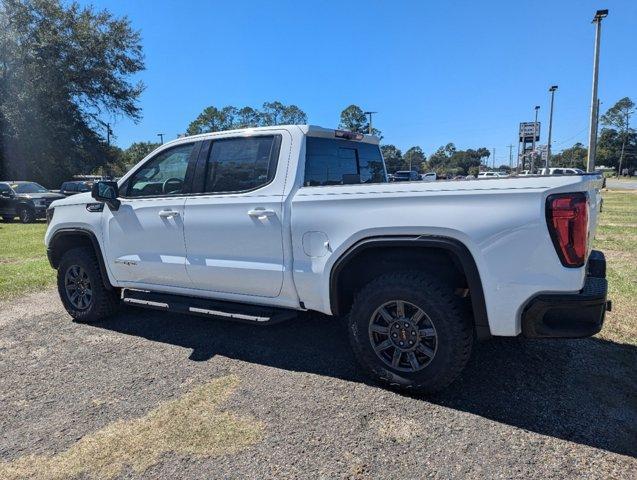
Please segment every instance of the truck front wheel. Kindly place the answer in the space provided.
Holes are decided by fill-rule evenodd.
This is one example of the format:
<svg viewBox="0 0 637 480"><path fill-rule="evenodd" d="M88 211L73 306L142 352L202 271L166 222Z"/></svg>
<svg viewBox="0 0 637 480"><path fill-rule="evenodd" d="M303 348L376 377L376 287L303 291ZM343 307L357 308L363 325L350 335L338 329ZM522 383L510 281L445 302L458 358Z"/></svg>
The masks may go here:
<svg viewBox="0 0 637 480"><path fill-rule="evenodd" d="M117 309L119 302L116 292L106 288L104 284L95 253L91 247L77 247L69 250L63 254L58 267L57 276L57 284L60 297L65 308L75 321L85 323L97 322L113 314Z"/></svg>
<svg viewBox="0 0 637 480"><path fill-rule="evenodd" d="M353 349L360 364L378 380L391 386L428 392L438 391L449 385L460 373L469 359L473 340L472 320L466 313L459 298L454 295L451 287L428 275L417 272L398 272L385 274L372 281L360 290L356 296L349 317L349 334Z"/></svg>

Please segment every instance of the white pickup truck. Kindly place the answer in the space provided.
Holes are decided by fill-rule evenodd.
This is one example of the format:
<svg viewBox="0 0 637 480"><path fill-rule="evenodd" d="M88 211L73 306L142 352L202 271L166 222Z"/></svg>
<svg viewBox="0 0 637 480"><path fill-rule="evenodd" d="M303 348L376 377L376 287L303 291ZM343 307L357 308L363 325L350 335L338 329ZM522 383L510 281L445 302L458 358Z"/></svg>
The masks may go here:
<svg viewBox="0 0 637 480"><path fill-rule="evenodd" d="M608 307L604 255L590 249L601 204L599 175L533 176L454 182L389 182L376 137L337 130L295 125L228 131L181 138L161 146L129 171L119 182L98 182L90 193L76 195L54 202L48 212L47 249L50 262L57 272L59 294L66 309L77 322L101 321L123 304L265 324L295 318L300 312L314 311L347 319L353 351L363 367L379 380L393 386L433 391L446 387L459 374L469 358L474 341L495 336L560 337L587 337L600 331Z"/></svg>

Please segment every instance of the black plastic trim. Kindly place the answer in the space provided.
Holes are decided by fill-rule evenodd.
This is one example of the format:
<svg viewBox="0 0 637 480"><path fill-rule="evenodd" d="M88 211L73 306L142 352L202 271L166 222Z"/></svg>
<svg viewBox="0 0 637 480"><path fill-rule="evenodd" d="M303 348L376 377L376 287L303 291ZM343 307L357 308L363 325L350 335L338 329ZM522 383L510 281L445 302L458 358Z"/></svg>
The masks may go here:
<svg viewBox="0 0 637 480"><path fill-rule="evenodd" d="M450 252L458 261L467 279L474 316L474 321L477 337L482 340L491 336L486 305L481 279L474 259L467 247L461 242L453 238L438 236L423 236L413 235L408 236L374 237L362 240L351 247L337 260L332 269L330 277L330 307L333 315L338 315L344 312L339 312L338 279L341 272L346 265L362 251L369 248L388 247L428 248L439 248Z"/></svg>
<svg viewBox="0 0 637 480"><path fill-rule="evenodd" d="M47 257L52 268L57 269L59 265L60 255L54 255L55 245L57 241L63 237L68 236L80 235L89 238L91 242L95 252L102 277L107 290L111 290L114 288L110 282L104 260L98 240L94 233L88 230L79 228L65 228L56 231L50 241L47 250Z"/></svg>
<svg viewBox="0 0 637 480"><path fill-rule="evenodd" d="M574 294L544 294L534 297L528 304L522 315L522 334L528 338L583 338L593 336L601 330L607 309L607 280L603 278L588 276L583 290Z"/></svg>
<svg viewBox="0 0 637 480"><path fill-rule="evenodd" d="M583 288L577 293L570 293L542 294L532 297L527 303L522 315L522 334L529 338L582 338L592 336L601 330L605 317L605 312L610 310L610 303L607 299L608 283L606 279L606 261L603 252L594 249L589 256L587 264L587 275Z"/></svg>

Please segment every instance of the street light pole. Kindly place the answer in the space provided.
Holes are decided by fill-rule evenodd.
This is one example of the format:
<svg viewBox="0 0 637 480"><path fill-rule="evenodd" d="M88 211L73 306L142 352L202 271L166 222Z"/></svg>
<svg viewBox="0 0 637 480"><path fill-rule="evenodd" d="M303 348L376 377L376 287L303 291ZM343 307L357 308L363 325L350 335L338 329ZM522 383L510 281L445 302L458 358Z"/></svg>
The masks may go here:
<svg viewBox="0 0 637 480"><path fill-rule="evenodd" d="M608 10L597 10L592 23L596 23L596 29L594 55L592 90L592 96L590 110L589 135L589 144L587 160L587 172L593 172L595 167L596 148L597 138L597 124L596 120L597 116L598 100L597 102L598 88L599 58L599 53L601 34L601 20L608 15Z"/></svg>
<svg viewBox="0 0 637 480"><path fill-rule="evenodd" d="M372 123L372 115L377 113L379 112L367 111L363 113L369 116L368 130L368 134L372 135L373 130Z"/></svg>
<svg viewBox="0 0 637 480"><path fill-rule="evenodd" d="M549 121L548 140L547 145L547 154L545 167L546 169L546 174L548 174L550 163L551 151L552 129L553 118L554 96L555 92L558 88L557 84L550 87L549 91L551 94L550 110Z"/></svg>
<svg viewBox="0 0 637 480"><path fill-rule="evenodd" d="M535 106L535 119L533 129L532 145L532 149L531 153L529 157L529 161L530 165L529 172L531 175L533 172L534 158L535 154L536 144L537 131L538 113L541 106Z"/></svg>
<svg viewBox="0 0 637 480"><path fill-rule="evenodd" d="M164 134L163 133L159 133L156 135L160 137L160 141L162 145L164 143L164 139L163 138Z"/></svg>

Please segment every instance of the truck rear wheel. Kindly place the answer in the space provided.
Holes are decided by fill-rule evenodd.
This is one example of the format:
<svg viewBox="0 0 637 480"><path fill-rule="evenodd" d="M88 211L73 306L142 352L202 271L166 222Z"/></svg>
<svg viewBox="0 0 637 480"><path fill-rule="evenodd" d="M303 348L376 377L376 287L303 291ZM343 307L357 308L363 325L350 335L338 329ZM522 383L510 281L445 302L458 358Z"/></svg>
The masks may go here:
<svg viewBox="0 0 637 480"><path fill-rule="evenodd" d="M58 291L65 308L75 321L85 323L97 322L115 313L119 305L119 300L115 291L109 290L105 287L96 256L92 248L88 247L78 247L69 250L62 255L57 272L57 281Z"/></svg>
<svg viewBox="0 0 637 480"><path fill-rule="evenodd" d="M356 296L348 319L350 340L357 359L363 367L379 381L394 387L431 392L439 391L449 385L460 373L469 359L473 340L473 332L471 319L449 286L428 275L417 272L398 272L385 274L372 281L360 290Z"/></svg>

